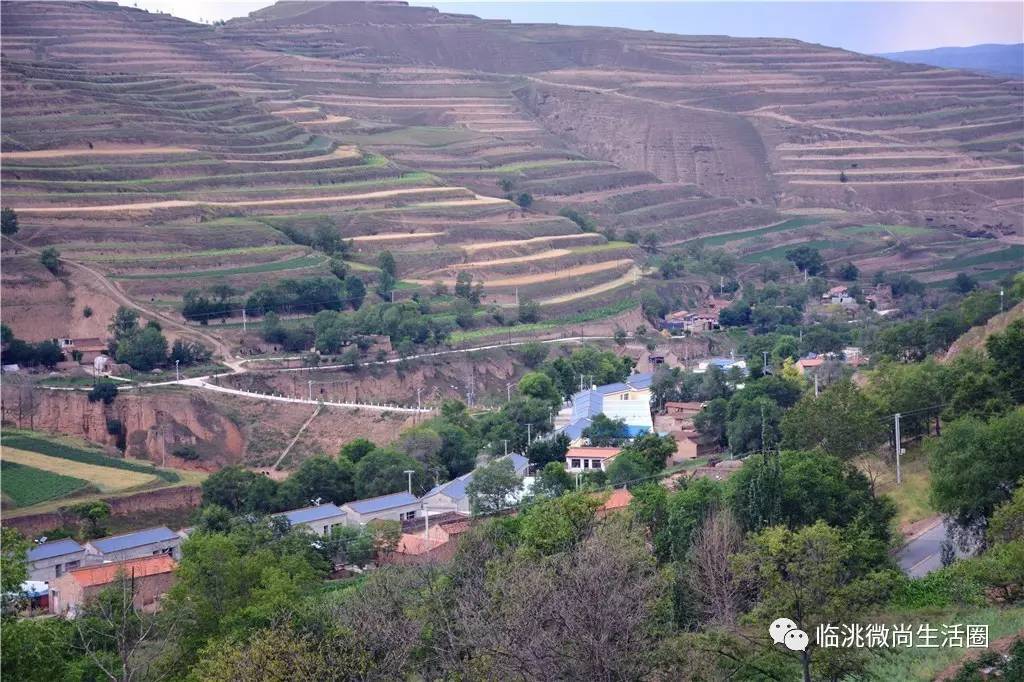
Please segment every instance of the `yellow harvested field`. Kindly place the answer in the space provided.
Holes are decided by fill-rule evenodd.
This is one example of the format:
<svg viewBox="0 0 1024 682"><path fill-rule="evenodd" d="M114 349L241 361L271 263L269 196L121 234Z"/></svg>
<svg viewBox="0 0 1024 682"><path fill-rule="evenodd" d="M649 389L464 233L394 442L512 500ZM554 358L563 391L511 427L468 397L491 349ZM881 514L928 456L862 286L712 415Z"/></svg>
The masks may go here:
<svg viewBox="0 0 1024 682"><path fill-rule="evenodd" d="M507 240L467 244L461 247L465 252L470 253L485 249L524 245L559 240L578 240L582 239L589 240L593 238L593 235L588 233L579 233L581 234L559 235L539 237L517 240Z"/></svg>
<svg viewBox="0 0 1024 682"><path fill-rule="evenodd" d="M138 487L157 481L157 476L148 474L82 463L66 459L14 448L4 447L0 456L6 461L88 481L94 485L102 492L116 492Z"/></svg>
<svg viewBox="0 0 1024 682"><path fill-rule="evenodd" d="M474 198L470 199L449 200L419 203L412 205L415 208L452 207L503 204L515 205L508 200L494 197L480 196L479 195Z"/></svg>
<svg viewBox="0 0 1024 682"><path fill-rule="evenodd" d="M351 117L331 114L322 119L318 119L303 121L301 125L313 125L334 124L345 123L351 121Z"/></svg>
<svg viewBox="0 0 1024 682"><path fill-rule="evenodd" d="M193 153L198 151L192 148L168 146L97 146L91 149L55 149L9 152L4 152L0 156L4 161L86 156L101 156L161 154L178 154Z"/></svg>
<svg viewBox="0 0 1024 682"><path fill-rule="evenodd" d="M523 256L503 258L485 261L479 261L461 264L455 264L450 266L451 269L477 269L500 265L543 260L572 254L571 250L563 249L553 249L546 251Z"/></svg>

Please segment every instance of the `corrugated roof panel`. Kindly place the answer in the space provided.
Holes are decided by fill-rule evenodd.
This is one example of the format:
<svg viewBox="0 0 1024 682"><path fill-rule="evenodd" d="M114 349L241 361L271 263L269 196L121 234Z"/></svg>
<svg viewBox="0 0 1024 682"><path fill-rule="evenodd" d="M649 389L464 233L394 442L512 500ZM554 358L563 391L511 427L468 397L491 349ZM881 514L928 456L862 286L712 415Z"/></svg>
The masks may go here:
<svg viewBox="0 0 1024 682"><path fill-rule="evenodd" d="M346 515L344 511L332 503L283 512L273 515L277 517L284 517L293 525L312 522L329 518Z"/></svg>
<svg viewBox="0 0 1024 682"><path fill-rule="evenodd" d="M154 543L182 539L177 534L166 527L155 527L131 533L91 541L89 544L104 554L121 551Z"/></svg>
<svg viewBox="0 0 1024 682"><path fill-rule="evenodd" d="M84 547L74 540L69 538L39 544L28 551L27 556L28 561L36 561L65 555L83 551Z"/></svg>
<svg viewBox="0 0 1024 682"><path fill-rule="evenodd" d="M345 505L360 514L372 513L384 510L416 503L419 499L407 492L401 492L367 499L350 502Z"/></svg>

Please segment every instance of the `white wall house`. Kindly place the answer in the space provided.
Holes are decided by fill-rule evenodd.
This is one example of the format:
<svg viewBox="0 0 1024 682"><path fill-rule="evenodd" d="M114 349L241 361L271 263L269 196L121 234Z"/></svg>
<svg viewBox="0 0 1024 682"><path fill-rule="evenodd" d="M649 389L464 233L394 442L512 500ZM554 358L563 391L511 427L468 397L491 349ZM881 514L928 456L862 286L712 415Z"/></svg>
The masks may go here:
<svg viewBox="0 0 1024 682"><path fill-rule="evenodd" d="M47 582L61 576L67 571L82 565L86 555L85 548L73 539L66 538L36 545L27 552L27 559L29 580Z"/></svg>
<svg viewBox="0 0 1024 682"><path fill-rule="evenodd" d="M328 536L335 527L345 525L347 514L333 503L329 503L275 514L274 517L286 519L292 527L303 527L320 536Z"/></svg>
<svg viewBox="0 0 1024 682"><path fill-rule="evenodd" d="M180 550L181 536L168 528L163 526L90 541L85 545L86 563L95 558L104 562L119 561L156 555L165 554L179 560L181 555Z"/></svg>

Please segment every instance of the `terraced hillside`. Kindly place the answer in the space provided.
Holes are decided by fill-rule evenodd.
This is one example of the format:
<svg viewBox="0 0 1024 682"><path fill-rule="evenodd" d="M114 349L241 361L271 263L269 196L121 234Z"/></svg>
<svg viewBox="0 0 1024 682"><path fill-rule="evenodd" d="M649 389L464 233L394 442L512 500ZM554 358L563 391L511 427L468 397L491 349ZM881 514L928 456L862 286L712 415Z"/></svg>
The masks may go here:
<svg viewBox="0 0 1024 682"><path fill-rule="evenodd" d="M865 267L917 269L930 281L942 281L963 268L991 273L1018 266L1024 174L1020 83L902 64L794 41L672 36L626 30L508 24L391 3L281 3L215 28L105 3L16 3L3 4L3 203L17 208L22 228L17 240L33 250L50 245L110 283L107 292L177 316L185 290L226 285L242 293L281 279L330 274L329 258L315 243L322 232L354 241L349 266L372 281L377 252L387 248L397 259L401 294L453 282L462 271L485 283L485 302L512 305L521 295L540 301L555 315L579 314L628 299L640 276L638 247L606 236L655 233L661 246L699 240L733 249L750 269L799 241L816 241L829 258L852 258ZM38 304L30 293L59 287L29 253L4 255L5 283L29 291L22 306ZM70 317L80 312L73 280L57 312ZM560 216L569 209L592 220L602 235ZM81 335L101 334L106 318L76 323ZM524 210L506 199L526 194L534 201ZM30 315L16 333L31 340Z"/></svg>

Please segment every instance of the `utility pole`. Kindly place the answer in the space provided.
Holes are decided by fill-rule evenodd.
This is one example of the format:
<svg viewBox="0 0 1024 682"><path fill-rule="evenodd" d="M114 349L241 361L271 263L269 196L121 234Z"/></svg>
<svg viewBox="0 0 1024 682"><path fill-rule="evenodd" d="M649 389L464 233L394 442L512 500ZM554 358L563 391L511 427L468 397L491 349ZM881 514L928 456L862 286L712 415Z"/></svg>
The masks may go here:
<svg viewBox="0 0 1024 682"><path fill-rule="evenodd" d="M768 352L763 350L763 361L762 374L769 374L768 357Z"/></svg>
<svg viewBox="0 0 1024 682"><path fill-rule="evenodd" d="M518 288L517 286L515 289L515 303L517 307L521 304L520 303Z"/></svg>
<svg viewBox="0 0 1024 682"><path fill-rule="evenodd" d="M421 508L423 512L424 519L425 525L424 536L424 540L428 542L428 551L429 549L429 512L425 509L425 505L421 503Z"/></svg>
<svg viewBox="0 0 1024 682"><path fill-rule="evenodd" d="M312 400L312 386L313 382L312 380L308 380L308 398L311 402Z"/></svg>
<svg viewBox="0 0 1024 682"><path fill-rule="evenodd" d="M900 426L901 413L895 413L894 418L895 444L895 457L896 479L897 485L900 485L902 480L901 471L901 462L900 458L902 453Z"/></svg>
<svg viewBox="0 0 1024 682"><path fill-rule="evenodd" d="M243 306L242 312L243 324L243 332L244 334L247 330L247 317L246 310Z"/></svg>
<svg viewBox="0 0 1024 682"><path fill-rule="evenodd" d="M181 377L180 376L180 371L179 367L180 361L181 360L177 359L175 361L176 381L180 381Z"/></svg>
<svg viewBox="0 0 1024 682"><path fill-rule="evenodd" d="M510 402L511 398L511 392L512 382L508 382L506 385L507 393L507 402Z"/></svg>
<svg viewBox="0 0 1024 682"><path fill-rule="evenodd" d="M408 491L410 495L412 494L411 489L412 491L412 476L415 470L404 470L404 472L407 476L408 480Z"/></svg>
<svg viewBox="0 0 1024 682"><path fill-rule="evenodd" d="M1005 293L1003 288L1001 288L999 294L1000 292L1000 313L1004 313L1004 293Z"/></svg>
<svg viewBox="0 0 1024 682"><path fill-rule="evenodd" d="M815 398L819 397L819 376L816 371L814 374L814 382Z"/></svg>
<svg viewBox="0 0 1024 682"><path fill-rule="evenodd" d="M532 424L528 423L527 425L528 435L528 448L532 442Z"/></svg>
<svg viewBox="0 0 1024 682"><path fill-rule="evenodd" d="M507 456L508 454L508 441L507 439L503 439L504 447L504 455Z"/></svg>
<svg viewBox="0 0 1024 682"><path fill-rule="evenodd" d="M421 395L422 387L417 387L416 391L417 395L417 410L419 411L421 408Z"/></svg>

